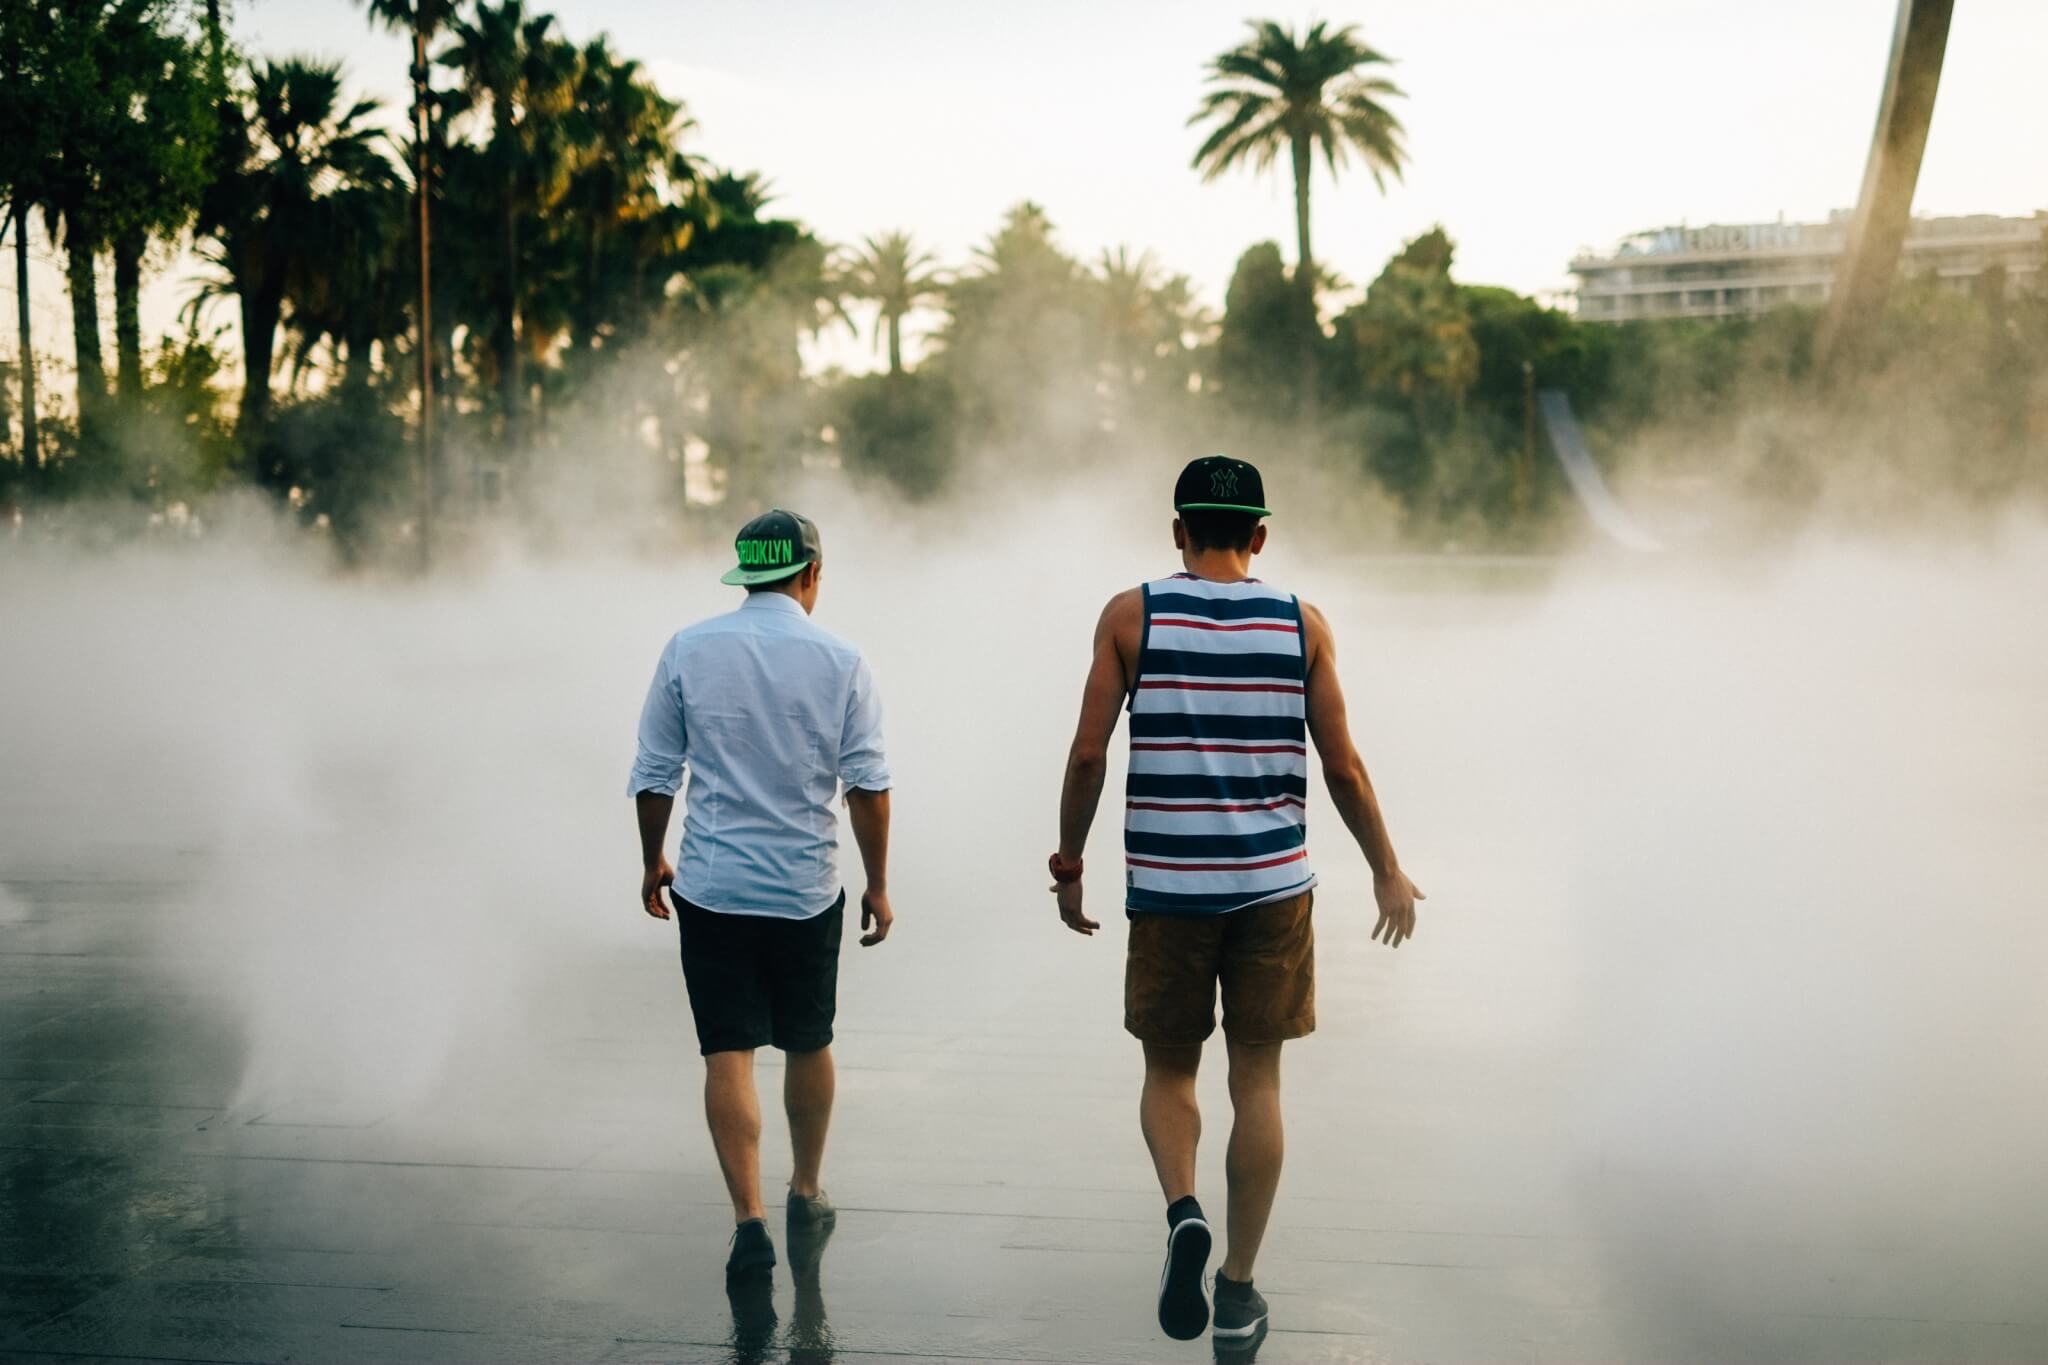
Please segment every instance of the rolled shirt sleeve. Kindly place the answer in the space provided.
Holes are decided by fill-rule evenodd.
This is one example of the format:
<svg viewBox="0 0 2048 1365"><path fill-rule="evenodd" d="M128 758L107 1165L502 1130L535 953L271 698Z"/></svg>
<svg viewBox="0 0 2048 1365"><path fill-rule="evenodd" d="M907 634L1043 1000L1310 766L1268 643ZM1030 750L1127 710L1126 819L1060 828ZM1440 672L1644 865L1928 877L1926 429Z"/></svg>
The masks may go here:
<svg viewBox="0 0 2048 1365"><path fill-rule="evenodd" d="M856 659L849 688L846 715L842 733L838 765L839 777L846 789L889 790L892 784L883 741L881 702L867 659L863 656Z"/></svg>
<svg viewBox="0 0 2048 1365"><path fill-rule="evenodd" d="M687 752L681 690L672 660L672 650L664 649L647 695L639 724L637 753L629 781L628 797L635 797L644 791L673 796L682 784Z"/></svg>

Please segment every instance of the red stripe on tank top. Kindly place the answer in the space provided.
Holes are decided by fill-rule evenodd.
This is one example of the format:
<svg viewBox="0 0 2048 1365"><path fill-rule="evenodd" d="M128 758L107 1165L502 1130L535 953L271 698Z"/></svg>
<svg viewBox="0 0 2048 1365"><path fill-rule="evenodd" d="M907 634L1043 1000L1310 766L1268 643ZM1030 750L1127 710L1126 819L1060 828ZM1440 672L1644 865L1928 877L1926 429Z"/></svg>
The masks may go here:
<svg viewBox="0 0 2048 1365"><path fill-rule="evenodd" d="M1300 798L1290 796L1267 802L1233 803L1195 802L1179 804L1130 800L1126 802L1127 810L1141 810L1163 812L1219 812L1236 813L1276 809L1287 806L1305 808L1305 802Z"/></svg>
<svg viewBox="0 0 2048 1365"><path fill-rule="evenodd" d="M1229 623L1181 617L1154 616L1151 623L1158 626L1219 631L1267 631L1299 634L1298 626L1290 624L1255 622Z"/></svg>

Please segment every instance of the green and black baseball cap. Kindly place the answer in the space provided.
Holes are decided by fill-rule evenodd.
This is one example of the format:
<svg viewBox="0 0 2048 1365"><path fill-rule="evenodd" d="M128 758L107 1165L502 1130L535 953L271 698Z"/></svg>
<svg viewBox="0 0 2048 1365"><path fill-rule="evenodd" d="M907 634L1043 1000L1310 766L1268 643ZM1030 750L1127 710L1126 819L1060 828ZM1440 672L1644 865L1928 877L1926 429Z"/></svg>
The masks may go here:
<svg viewBox="0 0 2048 1365"><path fill-rule="evenodd" d="M741 528L735 540L738 564L723 575L720 582L740 587L780 581L799 573L822 556L818 528L806 516L777 508L752 519Z"/></svg>
<svg viewBox="0 0 2048 1365"><path fill-rule="evenodd" d="M1193 460L1182 471L1175 485L1174 504L1176 512L1195 510L1217 510L1242 512L1264 517L1272 515L1265 504L1262 478L1257 468L1246 461L1219 454Z"/></svg>

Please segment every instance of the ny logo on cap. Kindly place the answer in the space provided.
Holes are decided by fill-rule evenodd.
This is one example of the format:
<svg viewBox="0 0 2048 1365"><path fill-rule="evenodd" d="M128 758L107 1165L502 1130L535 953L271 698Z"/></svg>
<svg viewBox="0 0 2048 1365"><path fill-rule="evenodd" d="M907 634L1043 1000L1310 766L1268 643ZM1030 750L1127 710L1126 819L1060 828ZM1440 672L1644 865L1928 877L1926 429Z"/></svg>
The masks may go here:
<svg viewBox="0 0 2048 1365"><path fill-rule="evenodd" d="M1238 493L1238 474L1234 469L1227 467L1214 470L1211 477L1212 495L1221 498L1226 497L1235 498Z"/></svg>

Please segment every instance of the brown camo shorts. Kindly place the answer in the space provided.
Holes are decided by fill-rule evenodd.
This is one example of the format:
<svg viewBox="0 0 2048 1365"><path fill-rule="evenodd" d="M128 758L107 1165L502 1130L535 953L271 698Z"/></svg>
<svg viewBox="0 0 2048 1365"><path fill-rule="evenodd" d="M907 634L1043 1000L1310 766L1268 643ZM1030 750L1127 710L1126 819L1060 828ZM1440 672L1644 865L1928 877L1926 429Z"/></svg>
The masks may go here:
<svg viewBox="0 0 2048 1365"><path fill-rule="evenodd" d="M1314 1030L1313 890L1288 899L1212 915L1166 915L1140 912L1130 915L1125 988L1125 1028L1143 1042L1165 1046L1200 1044L1215 1030L1215 1000L1220 983L1225 1037L1244 1044L1275 1043L1304 1036Z"/></svg>

